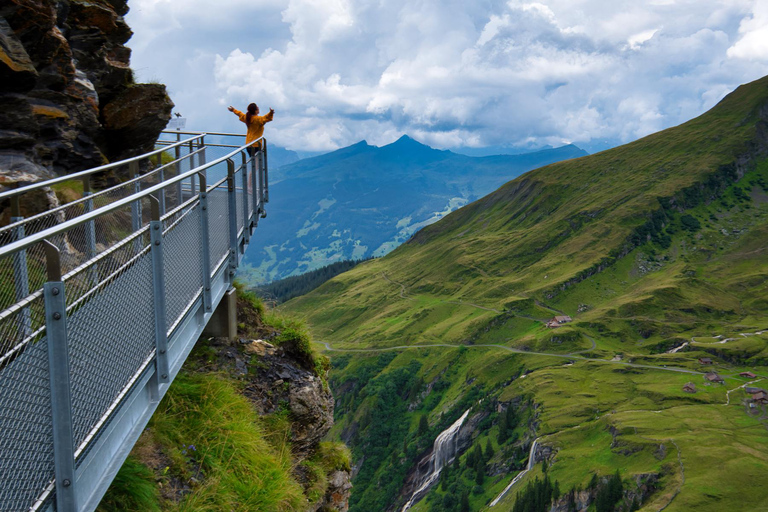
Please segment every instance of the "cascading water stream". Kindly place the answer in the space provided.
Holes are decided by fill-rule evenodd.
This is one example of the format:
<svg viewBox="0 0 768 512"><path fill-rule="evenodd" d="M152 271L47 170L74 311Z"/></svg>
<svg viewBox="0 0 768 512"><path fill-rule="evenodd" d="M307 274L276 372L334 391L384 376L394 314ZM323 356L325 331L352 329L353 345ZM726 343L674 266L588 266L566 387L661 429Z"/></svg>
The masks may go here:
<svg viewBox="0 0 768 512"><path fill-rule="evenodd" d="M422 493L430 487L438 478L443 467L450 462L455 457L457 449L456 437L463 423L470 412L469 408L462 416L447 429L439 434L435 440L433 446L433 450L429 460L429 469L426 474L420 478L418 486L407 503L406 503L400 512L405 512L420 498Z"/></svg>
<svg viewBox="0 0 768 512"><path fill-rule="evenodd" d="M490 503L489 507L495 506L507 493L528 471L532 469L535 464L535 452L538 441L538 438L533 441L530 449L528 463L526 469L522 471L517 475L513 479L507 487Z"/></svg>

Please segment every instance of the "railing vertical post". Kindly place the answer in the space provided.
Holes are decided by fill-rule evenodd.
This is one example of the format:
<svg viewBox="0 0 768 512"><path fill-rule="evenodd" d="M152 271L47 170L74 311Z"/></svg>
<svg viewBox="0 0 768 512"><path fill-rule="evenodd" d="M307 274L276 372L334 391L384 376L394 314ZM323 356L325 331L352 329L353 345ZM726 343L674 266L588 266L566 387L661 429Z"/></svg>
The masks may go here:
<svg viewBox="0 0 768 512"><path fill-rule="evenodd" d="M178 162L181 156L180 146L176 146L174 150L175 152L175 160L178 160L174 165L175 170L177 176L182 174L182 170L180 162ZM178 198L177 206L182 204L184 202L182 194L182 184L180 180L176 186ZM177 142L180 141L180 134L177 133L176 136Z"/></svg>
<svg viewBox="0 0 768 512"><path fill-rule="evenodd" d="M16 302L20 301L29 296L29 285L27 259L27 254L26 249L22 249L14 254L13 261ZM23 307L19 315L19 330L20 338L23 339L32 334L30 310L29 307ZM25 235L25 229L23 224L14 228L13 237L13 241L23 239ZM13 213L17 216L11 217L10 222L14 223L22 221L24 217L18 216L19 212L17 208Z"/></svg>
<svg viewBox="0 0 768 512"><path fill-rule="evenodd" d="M258 173L256 164L257 160L257 152L249 161L249 166L251 178L252 186L253 215L254 223L254 228L257 224L260 204L258 191L260 187Z"/></svg>
<svg viewBox="0 0 768 512"><path fill-rule="evenodd" d="M230 158L226 159L228 175L227 179L228 189L228 208L230 243L230 260L229 265L230 273L230 277L233 276L238 264L238 250L237 227L236 185L235 182L235 168L234 161Z"/></svg>
<svg viewBox="0 0 768 512"><path fill-rule="evenodd" d="M262 139L263 156L264 182L264 201L265 203L269 202L268 174L268 160L267 143L266 139Z"/></svg>
<svg viewBox="0 0 768 512"><path fill-rule="evenodd" d="M261 218L266 217L266 212L264 204L264 154L262 150L259 150L257 154L258 158L258 165L259 187L259 213Z"/></svg>
<svg viewBox="0 0 768 512"><path fill-rule="evenodd" d="M166 205L165 198L166 196L165 191L165 187L159 191L158 199L159 205L159 211L161 216L166 213ZM164 183L164 170L162 167L158 172L158 183Z"/></svg>
<svg viewBox="0 0 768 512"><path fill-rule="evenodd" d="M190 170L195 168L194 158L193 152L194 154L193 142L189 141L188 145L189 155L190 155L189 160ZM197 195L196 175L192 175L190 178L191 186L191 196Z"/></svg>
<svg viewBox="0 0 768 512"><path fill-rule="evenodd" d="M70 377L67 332L67 316L64 283L61 278L61 272L58 247L44 240L48 271L48 281L44 285L44 295L47 343L48 347L49 377L51 400L56 498L56 512L77 512L75 486L74 445L72 421Z"/></svg>
<svg viewBox="0 0 768 512"><path fill-rule="evenodd" d="M88 260L95 258L96 254L96 244L95 221L91 220L84 225L86 242L86 256ZM88 213L92 211L94 206L93 199L89 197L92 195L90 180L90 176L86 176L83 180L83 195L88 198L84 203L84 213ZM88 271L89 279L92 287L99 283L98 272L98 267L95 262Z"/></svg>
<svg viewBox="0 0 768 512"><path fill-rule="evenodd" d="M142 219L141 198L131 203L132 221L132 229L134 233L140 230L142 226ZM138 162L134 161L129 164L129 171L133 178L139 178ZM142 246L142 237L137 237L134 242L134 250L137 252L141 250ZM141 191L141 186L139 181L134 182L134 193L139 194Z"/></svg>
<svg viewBox="0 0 768 512"><path fill-rule="evenodd" d="M250 229L248 201L248 177L249 177L245 151L241 152L242 160L241 170L242 176L242 187L243 191L242 195L243 225L244 240L247 245L250 240Z"/></svg>
<svg viewBox="0 0 768 512"><path fill-rule="evenodd" d="M164 270L163 253L163 224L160 218L159 202L154 196L150 195L152 219L150 223L150 237L152 264L153 289L156 356L156 366L157 378L153 384L169 383L169 367L167 351L167 338L166 315Z"/></svg>
<svg viewBox="0 0 768 512"><path fill-rule="evenodd" d="M206 312L212 312L211 285L211 275L209 234L208 213L207 183L204 171L199 173L200 186L201 230L202 267L203 287L203 301Z"/></svg>
<svg viewBox="0 0 768 512"><path fill-rule="evenodd" d="M206 164L206 153L205 148L206 148L204 140L204 136L202 136L199 140L198 144L198 148L200 151L198 154L198 166L201 166Z"/></svg>

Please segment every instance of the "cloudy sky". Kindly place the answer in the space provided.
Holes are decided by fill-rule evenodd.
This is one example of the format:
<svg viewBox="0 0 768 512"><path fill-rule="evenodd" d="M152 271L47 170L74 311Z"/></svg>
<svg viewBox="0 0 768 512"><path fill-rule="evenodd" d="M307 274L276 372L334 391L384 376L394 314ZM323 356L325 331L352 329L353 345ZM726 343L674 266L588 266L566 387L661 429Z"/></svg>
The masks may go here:
<svg viewBox="0 0 768 512"><path fill-rule="evenodd" d="M738 85L768 75L768 1L762 0L543 0L539 2L483 0L129 0L128 22L134 31L132 64L140 80L164 82L190 129L243 132L243 126L225 108L231 104L242 110L254 100L265 113L270 106L276 110L275 121L266 127L270 141L293 150L328 151L363 140L376 145L388 144L404 134L438 148L505 146L527 148L574 143L590 151L605 149L678 124L703 113Z"/></svg>

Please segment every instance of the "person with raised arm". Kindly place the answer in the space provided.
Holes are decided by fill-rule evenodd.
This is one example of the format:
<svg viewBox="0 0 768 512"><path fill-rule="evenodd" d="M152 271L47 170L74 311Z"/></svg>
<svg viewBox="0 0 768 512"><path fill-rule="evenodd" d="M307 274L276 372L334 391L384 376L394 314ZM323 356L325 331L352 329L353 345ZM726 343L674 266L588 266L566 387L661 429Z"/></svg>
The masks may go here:
<svg viewBox="0 0 768 512"><path fill-rule="evenodd" d="M270 108L269 112L263 116L259 116L259 107L254 103L250 103L247 108L247 113L243 113L232 106L228 106L228 110L236 114L241 121L246 124L247 129L246 140L246 144L253 142L247 149L250 157L253 157L257 151L261 148L261 144L259 140L262 136L264 132L264 125L268 122L272 121L274 114L274 110Z"/></svg>

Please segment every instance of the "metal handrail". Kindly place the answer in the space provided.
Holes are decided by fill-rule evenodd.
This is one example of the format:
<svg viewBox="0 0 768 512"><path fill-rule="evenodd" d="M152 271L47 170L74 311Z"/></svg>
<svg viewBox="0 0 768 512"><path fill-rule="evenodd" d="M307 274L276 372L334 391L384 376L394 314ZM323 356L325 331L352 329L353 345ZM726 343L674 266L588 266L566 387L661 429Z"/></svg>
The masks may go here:
<svg viewBox="0 0 768 512"><path fill-rule="evenodd" d="M152 176L195 155L200 153L203 149L199 149L177 159L162 165L144 174L103 190L99 191L51 209L43 211L39 213L10 224L0 227L0 234L18 226L27 224L31 221L68 209L77 204L92 200ZM50 181L40 182L40 188L49 185Z"/></svg>
<svg viewBox="0 0 768 512"><path fill-rule="evenodd" d="M208 147L232 147L230 148L242 147L237 145L231 144L222 144L210 143L206 143L205 146ZM173 141L158 140L155 144L162 145L168 145L172 143Z"/></svg>
<svg viewBox="0 0 768 512"><path fill-rule="evenodd" d="M98 172L102 172L110 169L142 160L163 152L171 148L184 145L204 137L206 133L196 133L197 136L177 142L170 146L134 157L78 172L39 182L34 183L21 187L6 191L0 193L0 201L28 192L66 181L78 179Z"/></svg>
<svg viewBox="0 0 768 512"><path fill-rule="evenodd" d="M207 135L218 136L222 136L245 137L247 134L237 133L210 132L205 132L203 133ZM201 134L204 132L189 131L171 130L164 130L160 133L171 134L181 134L190 135Z"/></svg>
<svg viewBox="0 0 768 512"><path fill-rule="evenodd" d="M0 258L4 257L33 245L60 233L82 224L115 210L135 202L139 199L146 197L173 184L184 180L231 158L235 155L244 151L254 143L252 142L242 146L222 157L179 175L127 197L114 202L47 229L0 247ZM263 136L256 140L264 140Z"/></svg>

